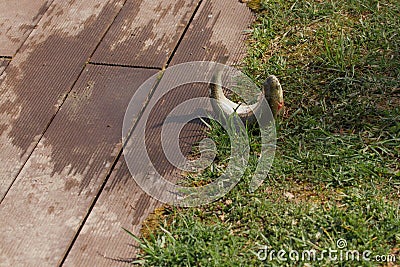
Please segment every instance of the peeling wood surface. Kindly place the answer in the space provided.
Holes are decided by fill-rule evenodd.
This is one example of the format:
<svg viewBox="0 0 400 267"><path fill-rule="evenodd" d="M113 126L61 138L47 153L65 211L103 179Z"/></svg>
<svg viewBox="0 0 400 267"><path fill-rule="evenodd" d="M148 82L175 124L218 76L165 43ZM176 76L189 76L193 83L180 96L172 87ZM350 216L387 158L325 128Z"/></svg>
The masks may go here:
<svg viewBox="0 0 400 267"><path fill-rule="evenodd" d="M53 0L34 0L36 1L28 0L2 0L0 3L0 56L13 56L28 36L49 6Z"/></svg>
<svg viewBox="0 0 400 267"><path fill-rule="evenodd" d="M124 7L92 58L91 61L98 63L151 67L163 67L171 55L194 11L200 0L168 0L164 1L142 0L128 0Z"/></svg>
<svg viewBox="0 0 400 267"><path fill-rule="evenodd" d="M235 0L188 0L153 2L146 0L42 0L30 3L17 19L10 14L3 16L14 18L12 25L20 39L14 39L12 60L0 59L0 199L0 266L52 266L61 264L67 266L130 266L126 261L136 256L137 249L133 239L123 231L122 226L139 236L143 220L161 204L141 190L135 182L122 156L118 157L121 150L122 120L127 106L136 89L151 75L154 83L160 76L152 76L172 58L171 65L194 60L219 61L227 55L228 64L239 64L245 52L244 32L253 18L246 6ZM157 87L134 97L138 105L134 107L136 126L132 134L133 142L146 142L147 150L133 149L134 160L133 175L148 175L147 161L142 155L147 152L157 171L170 181L175 181L181 177L181 171L169 163L160 146L161 127L165 118L172 109L185 100L208 95L207 84L184 85L164 96L160 102L153 101L174 78L164 74ZM183 154L187 155L192 150L192 144L204 137L201 122L193 121L185 125L179 136L179 144ZM11 5L16 1L7 0L0 2L0 18L3 13L2 5ZM1 43L4 37L0 34L0 51L6 51L10 45ZM140 116L145 103L150 103ZM5 24L0 22L1 34ZM27 28L17 28L26 23ZM148 115L148 121L140 119Z"/></svg>
<svg viewBox="0 0 400 267"><path fill-rule="evenodd" d="M115 0L108 2L101 0L76 0L71 3L61 0L55 0L30 36L4 72L0 79L0 163L0 198L1 200L25 162L58 109L67 94L78 77L85 63L92 53L123 4L123 0Z"/></svg>
<svg viewBox="0 0 400 267"><path fill-rule="evenodd" d="M0 234L1 250L0 262L9 266L23 265L28 266L54 266L60 262L74 237L102 184L117 157L121 147L121 131L124 113L130 99L135 91L143 81L156 72L153 70L127 69L91 66L86 69L36 148L4 200L0 212L0 225L2 230ZM79 264L74 266L84 266Z"/></svg>

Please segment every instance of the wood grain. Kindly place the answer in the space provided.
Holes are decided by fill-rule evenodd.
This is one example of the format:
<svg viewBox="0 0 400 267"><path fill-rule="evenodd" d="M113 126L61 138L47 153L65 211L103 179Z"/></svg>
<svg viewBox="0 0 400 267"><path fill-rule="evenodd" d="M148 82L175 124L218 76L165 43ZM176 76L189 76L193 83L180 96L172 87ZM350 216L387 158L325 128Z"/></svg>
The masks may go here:
<svg viewBox="0 0 400 267"><path fill-rule="evenodd" d="M38 22L53 0L38 0L34 1L28 0L21 0L17 1L13 0L1 0L0 5L0 56L13 56L21 46Z"/></svg>
<svg viewBox="0 0 400 267"><path fill-rule="evenodd" d="M193 13L200 0L171 0L163 1L141 0L128 0L124 7L92 58L92 62L100 63L146 67L153 67L162 68L170 57Z"/></svg>
<svg viewBox="0 0 400 267"><path fill-rule="evenodd" d="M5 59L0 59L0 78L2 74L8 65L10 61L11 60Z"/></svg>
<svg viewBox="0 0 400 267"><path fill-rule="evenodd" d="M84 66L122 6L125 0L112 0L108 1L96 0L79 0L71 1L55 0L44 15L35 29L12 60L0 79L0 163L0 200L2 199L54 116L68 93L79 76Z"/></svg>
<svg viewBox="0 0 400 267"><path fill-rule="evenodd" d="M181 86L169 94L165 95L157 104L154 99L163 94L163 88L168 88L168 83L172 81L175 77L166 77L164 74L141 118L132 134L132 142L146 142L148 146L146 152L139 148L134 148L130 152L134 160L133 168L129 170L123 157L119 159L118 163L94 207L65 261L65 266L130 266L122 260L132 260L137 252L133 239L123 231L122 226L136 235L140 235L140 231L143 220L157 207L162 206L159 202L144 193L135 182L131 175L149 175L148 170L149 163L154 165L159 173L169 180L174 181L181 178L181 171L169 164L160 145L160 136L162 124L165 117L173 108L183 101L197 97L208 95L207 84L192 84ZM228 62L239 62L245 53L244 36L243 32L248 26L253 18L250 11L238 1L218 1L203 1L189 29L179 46L172 62L176 64L190 60L214 60L224 56L228 56ZM186 125L179 136L182 152L187 155L191 150L192 144L204 137L203 127L195 121ZM143 153L148 153L151 162L147 161ZM203 50L202 45L208 45L208 50ZM146 135L142 134L143 129L146 129ZM142 119L149 116L147 121ZM222 28L228 28L222 32Z"/></svg>
<svg viewBox="0 0 400 267"><path fill-rule="evenodd" d="M100 66L89 66L85 70L34 151L1 205L0 216L0 265L5 266L54 266L61 262L90 208L121 149L121 130L126 107L138 86L157 71L153 70L116 68ZM100 220L99 223L113 222L113 215L104 214L112 221ZM96 208L93 213L103 215L106 210L96 213Z"/></svg>

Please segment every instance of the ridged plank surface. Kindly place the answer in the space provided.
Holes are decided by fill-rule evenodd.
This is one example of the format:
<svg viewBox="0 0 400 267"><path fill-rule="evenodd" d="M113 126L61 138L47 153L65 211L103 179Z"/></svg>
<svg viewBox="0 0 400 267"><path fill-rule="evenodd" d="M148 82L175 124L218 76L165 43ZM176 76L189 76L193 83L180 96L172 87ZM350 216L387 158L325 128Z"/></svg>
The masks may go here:
<svg viewBox="0 0 400 267"><path fill-rule="evenodd" d="M34 0L36 1L28 0L2 0L0 3L0 56L13 56L28 36L49 6L53 0Z"/></svg>
<svg viewBox="0 0 400 267"><path fill-rule="evenodd" d="M131 137L133 142L147 142L146 150L134 146L130 152L133 157L132 163L133 169L131 175L123 157L119 159L118 163L94 207L65 262L65 266L130 266L126 262L114 260L118 259L127 260L135 257L136 252L134 240L123 231L122 226L139 236L141 225L146 216L161 204L147 195L139 188L132 177L138 175L143 176L152 175L149 171L149 164L153 164L160 174L170 181L175 181L181 177L181 171L169 164L162 150L160 143L161 130L164 119L172 109L185 100L208 95L208 86L204 84L190 84L179 87L163 97L157 104L154 100L164 93L162 88L166 88L177 77L164 75L149 102ZM204 1L190 28L178 49L180 57L172 61L176 63L186 60L212 60L228 55L228 62L239 62L245 51L244 37L243 32L251 22L252 16L250 11L242 4L237 1L223 1L217 5L216 1ZM197 120L186 124L179 136L180 147L183 154L188 155L192 148L192 144L204 137L203 125ZM213 49L206 53L200 52L185 56L184 52L189 50L191 46L195 48L212 41ZM217 30L213 29L213 24L221 27L228 22L232 23L224 26L230 29L223 34ZM205 31L202 39L197 39L200 33ZM144 153L148 153L151 163L147 160ZM213 20L210 22L210 14L214 14ZM174 135L166 138L179 138ZM146 135L142 130L146 128Z"/></svg>
<svg viewBox="0 0 400 267"><path fill-rule="evenodd" d="M54 266L61 262L110 170L121 148L121 133L123 118L130 99L141 83L157 71L153 70L116 68L100 66L89 66L85 70L29 159L2 204L0 211L0 266ZM142 95L142 100L146 99L148 95ZM100 220L99 223L109 222Z"/></svg>
<svg viewBox="0 0 400 267"><path fill-rule="evenodd" d="M152 67L156 67L160 68L164 66L181 36L200 0L181 0L177 1L173 0L160 1L144 0L128 0L115 22L95 53L91 60L92 62L122 65Z"/></svg>
<svg viewBox="0 0 400 267"><path fill-rule="evenodd" d="M171 65L192 61L204 60L211 61L220 61L221 56L230 56L226 63L229 65L240 64L242 59L246 52L246 47L245 42L246 36L245 32L253 20L253 14L245 5L235 0L221 0L219 1L204 1L200 7L200 9L189 28L177 50L172 60Z"/></svg>
<svg viewBox="0 0 400 267"><path fill-rule="evenodd" d="M27 159L62 102L81 72L85 63L93 52L120 9L125 0L112 0L108 1L98 0L77 0L73 1L55 0L40 21L36 28L31 34L4 72L0 79L0 200L2 199L24 163Z"/></svg>
<svg viewBox="0 0 400 267"><path fill-rule="evenodd" d="M5 69L8 65L10 61L6 59L2 60L4 59L0 59L0 77L1 75L4 71Z"/></svg>
<svg viewBox="0 0 400 267"><path fill-rule="evenodd" d="M65 262L65 266L114 266L127 264L114 259L130 259L135 256L136 252L134 240L122 230L122 226L135 234L139 235L143 220L161 204L140 189L131 175L147 175L150 171L149 165L153 164L160 174L171 180L176 180L180 172L170 165L164 155L160 143L160 136L163 121L173 107L185 99L189 99L204 92L202 87L197 86L190 91L187 86L174 91L166 97L162 98L159 105L154 105L154 98L163 93L158 86L142 116L149 117L147 121L140 119L131 138L134 148L129 152L134 155L131 163L134 173L130 173L123 157L119 159L118 163L94 207ZM203 133L196 123L188 125L180 135L183 154L188 154L191 150L191 145L201 137ZM139 142L147 142L147 149L139 149ZM160 86L167 88L163 77ZM145 160L147 152L152 162ZM146 136L142 134L143 129L146 129ZM148 106L155 106L151 111Z"/></svg>
<svg viewBox="0 0 400 267"><path fill-rule="evenodd" d="M123 156L118 162L111 175L107 183L77 239L63 266L129 266L128 261L131 261L137 252L137 245L132 238L122 229L124 228L138 234L141 228L143 222L154 209L161 205L157 201L149 196L138 187L133 179L123 158Z"/></svg>

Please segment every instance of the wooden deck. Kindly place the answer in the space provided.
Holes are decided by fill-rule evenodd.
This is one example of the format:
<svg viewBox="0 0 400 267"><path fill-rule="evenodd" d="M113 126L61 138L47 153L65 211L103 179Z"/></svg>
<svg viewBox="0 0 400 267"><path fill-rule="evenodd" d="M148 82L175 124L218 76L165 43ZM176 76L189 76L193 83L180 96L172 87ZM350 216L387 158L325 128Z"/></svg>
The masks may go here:
<svg viewBox="0 0 400 267"><path fill-rule="evenodd" d="M160 204L137 186L126 165L122 153L122 125L125 112L131 98L142 83L165 68L184 62L201 60L216 61L223 56L228 56L228 64L239 63L245 53L244 32L253 19L251 12L237 0L165 0L160 2L147 0L43 0L27 1L3 0L0 4L0 234L0 266L120 266L128 264L114 259L129 259L135 257L136 249L133 240L123 231L122 226L139 235L142 221ZM139 128L159 125L166 112L175 106L171 104L157 110L146 123L139 116L151 110L138 108L138 120L133 136L141 140ZM165 102L178 104L185 99L207 95L207 87L186 85L186 90L166 96ZM176 179L179 174L162 157L152 157L159 171ZM150 146L159 147L159 131L155 130L148 142ZM190 151L190 143L198 140L187 132L184 136L189 140L182 151ZM145 107L150 95L145 95L141 106ZM137 173L144 170L138 158ZM154 149L154 154L162 153Z"/></svg>

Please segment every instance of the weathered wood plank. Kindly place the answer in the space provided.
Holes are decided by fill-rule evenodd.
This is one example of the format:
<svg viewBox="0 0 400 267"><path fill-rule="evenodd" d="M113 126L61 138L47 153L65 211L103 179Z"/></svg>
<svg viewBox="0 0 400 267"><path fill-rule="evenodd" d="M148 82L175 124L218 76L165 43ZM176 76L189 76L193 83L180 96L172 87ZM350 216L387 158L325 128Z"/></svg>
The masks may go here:
<svg viewBox="0 0 400 267"><path fill-rule="evenodd" d="M128 264L120 260L128 260L133 258L137 251L137 245L134 241L122 228L128 229L138 235L143 222L148 216L160 203L146 194L137 186L130 173L122 157L118 162L108 181L108 182L78 237L78 241L74 245L63 266L123 266Z"/></svg>
<svg viewBox="0 0 400 267"><path fill-rule="evenodd" d="M128 0L112 27L96 51L91 60L91 62L123 65L152 67L156 67L160 68L164 66L178 42L194 11L200 0L171 0L163 1L141 0Z"/></svg>
<svg viewBox="0 0 400 267"><path fill-rule="evenodd" d="M136 251L134 240L122 230L122 226L138 236L143 221L160 203L141 190L133 179L125 162L123 156L118 163L94 207L65 262L65 266L96 266L123 265L123 262L115 262L111 259L128 259L135 256ZM150 116L148 121L140 120L136 126L137 131L133 132L132 139L134 143L144 142L148 143L147 150L137 148L130 151L136 157L131 162L135 172L133 175L141 175L148 172L150 164L154 164L159 173L172 180L180 175L168 162L163 154L160 144L160 138L162 123L169 111L186 98L191 98L203 92L200 87L190 89L186 87L176 91L159 101L161 105L156 105L154 110L145 109L143 116ZM191 150L191 144L198 140L202 132L198 130L197 125L190 124L179 137L183 140L181 150L187 155ZM149 102L150 107L154 105L154 97L158 97L163 91L157 89ZM147 161L144 153L148 153L153 162ZM141 133L146 127L146 139Z"/></svg>
<svg viewBox="0 0 400 267"><path fill-rule="evenodd" d="M13 0L2 0L0 3L0 56L13 56L17 51L28 36L49 6L53 0L38 0L34 1L30 0L21 0L17 1Z"/></svg>
<svg viewBox="0 0 400 267"><path fill-rule="evenodd" d="M8 65L10 61L11 60L4 59L6 60L0 59L0 78L1 76L1 75L5 69Z"/></svg>
<svg viewBox="0 0 400 267"><path fill-rule="evenodd" d="M125 0L112 0L108 1L98 0L79 0L73 1L55 0L7 68L0 79L0 200L2 199L24 163L27 159L62 102L82 70L85 63L93 52L120 9Z"/></svg>
<svg viewBox="0 0 400 267"><path fill-rule="evenodd" d="M4 200L0 212L0 266L54 266L60 263L112 166L121 148L121 133L123 118L130 99L141 83L156 72L155 70L116 68L101 66L89 66L85 70L39 143ZM143 95L141 99L146 100L147 95ZM114 217L109 217L112 223ZM97 214L101 217L102 211Z"/></svg>
<svg viewBox="0 0 400 267"><path fill-rule="evenodd" d="M160 145L160 136L162 124L165 117L174 107L185 100L208 95L207 85L201 84L189 84L171 92L156 104L154 99L163 94L162 88L168 88L168 83L175 78L164 75L142 116L132 134L132 140L147 143L147 151L138 148L131 151L131 155L136 155L135 166L132 174L128 170L123 157L119 159L118 163L100 196L70 252L65 262L65 266L91 266L128 265L121 262L116 262L110 259L129 259L135 257L134 240L121 230L121 227L131 230L134 234L139 235L142 222L147 215L161 204L143 193L133 179L132 175L148 175L149 163L143 155L147 152L157 171L167 179L173 181L180 177L181 172L168 163ZM250 24L252 17L250 11L237 1L204 1L197 14L189 31L178 49L179 53L179 58L173 60L176 64L185 60L214 60L226 54L229 58L228 62L239 62L245 51L242 32ZM192 144L202 138L202 127L195 122L187 124L179 136L182 153L187 155L191 150ZM214 45L206 52L196 52L189 56L184 53L191 50L190 46L201 47L201 43ZM212 25L217 25L221 27L226 23L232 23L224 26L230 29L223 34L219 31L214 29ZM146 122L142 119L146 117L150 117ZM146 135L141 134L146 127ZM247 19L237 19L243 16ZM196 39L201 35L203 39ZM213 15L211 21L209 15ZM206 34L202 34L205 30Z"/></svg>
<svg viewBox="0 0 400 267"><path fill-rule="evenodd" d="M233 65L240 64L246 52L246 47L245 42L246 36L244 31L248 28L254 17L252 13L245 5L234 0L222 0L220 1L204 1L194 19L176 52L172 60L171 65L192 61L202 60L215 61L220 62L221 56L229 55L228 65Z"/></svg>

